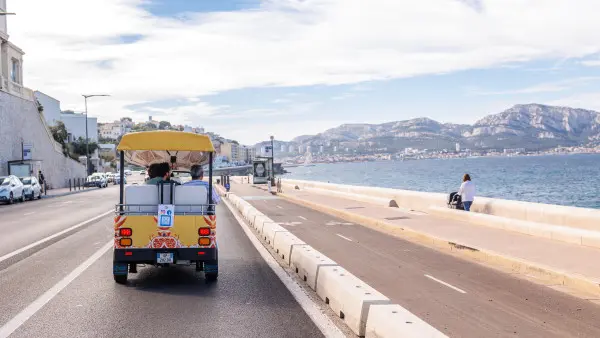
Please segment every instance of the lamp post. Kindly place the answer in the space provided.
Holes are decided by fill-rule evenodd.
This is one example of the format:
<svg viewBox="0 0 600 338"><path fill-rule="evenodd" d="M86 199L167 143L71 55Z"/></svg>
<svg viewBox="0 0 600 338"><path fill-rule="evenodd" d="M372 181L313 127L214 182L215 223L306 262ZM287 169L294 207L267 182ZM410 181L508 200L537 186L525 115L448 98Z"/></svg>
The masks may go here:
<svg viewBox="0 0 600 338"><path fill-rule="evenodd" d="M83 94L84 99L85 103L85 119L86 141L86 171L87 175L90 175L89 160L89 146L88 127L88 115L87 100L88 98L97 97L102 97L111 96L107 94L97 94L87 95Z"/></svg>
<svg viewBox="0 0 600 338"><path fill-rule="evenodd" d="M275 180L274 165L274 136L271 135L270 137L271 143L272 156L271 173L271 180L270 185L274 185Z"/></svg>

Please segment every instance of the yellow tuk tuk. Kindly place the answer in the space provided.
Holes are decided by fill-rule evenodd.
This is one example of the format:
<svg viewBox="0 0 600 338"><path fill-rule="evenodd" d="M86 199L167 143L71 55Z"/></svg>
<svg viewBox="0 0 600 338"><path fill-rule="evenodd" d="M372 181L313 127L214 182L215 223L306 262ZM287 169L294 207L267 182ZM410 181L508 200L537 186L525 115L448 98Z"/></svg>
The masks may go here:
<svg viewBox="0 0 600 338"><path fill-rule="evenodd" d="M181 265L196 265L196 271L203 271L207 280L212 281L216 280L218 275L218 249L216 237L216 215L212 197L212 170L214 148L209 136L176 131L150 131L125 134L117 147L120 157L120 200L116 206L113 269L114 280L118 283L125 284L129 273L137 273L137 264L146 264L158 266ZM206 185L182 185L172 180L160 180L154 184L124 185L125 161L132 164L147 167L160 163L168 163L172 170L189 170L192 165L208 165L208 181Z"/></svg>

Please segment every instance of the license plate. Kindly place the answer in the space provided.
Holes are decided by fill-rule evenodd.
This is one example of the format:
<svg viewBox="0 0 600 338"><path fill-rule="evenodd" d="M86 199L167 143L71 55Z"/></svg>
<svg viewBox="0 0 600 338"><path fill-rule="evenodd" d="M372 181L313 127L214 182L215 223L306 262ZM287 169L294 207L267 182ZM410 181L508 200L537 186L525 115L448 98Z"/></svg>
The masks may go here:
<svg viewBox="0 0 600 338"><path fill-rule="evenodd" d="M174 257L173 253L157 253L157 263L162 264L169 263L173 263L174 259Z"/></svg>

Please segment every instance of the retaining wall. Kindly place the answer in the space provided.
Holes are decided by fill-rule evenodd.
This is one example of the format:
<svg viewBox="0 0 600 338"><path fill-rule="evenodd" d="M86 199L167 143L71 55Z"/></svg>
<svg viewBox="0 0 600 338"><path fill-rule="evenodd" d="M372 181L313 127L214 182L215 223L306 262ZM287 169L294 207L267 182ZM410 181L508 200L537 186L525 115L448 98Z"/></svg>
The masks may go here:
<svg viewBox="0 0 600 338"><path fill-rule="evenodd" d="M0 175L8 175L8 161L18 160L22 159L22 143L33 145L32 154L32 159L41 161L41 169L49 186L56 188L68 187L68 178L86 178L85 166L78 162L64 156L60 145L55 142L47 126L43 115L39 113L35 103L0 91Z"/></svg>

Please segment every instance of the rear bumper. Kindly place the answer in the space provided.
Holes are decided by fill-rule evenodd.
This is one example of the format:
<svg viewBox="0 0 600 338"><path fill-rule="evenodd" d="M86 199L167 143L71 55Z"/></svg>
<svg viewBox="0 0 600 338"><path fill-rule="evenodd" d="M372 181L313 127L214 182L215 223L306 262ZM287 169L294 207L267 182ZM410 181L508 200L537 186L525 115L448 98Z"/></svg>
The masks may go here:
<svg viewBox="0 0 600 338"><path fill-rule="evenodd" d="M147 264L156 264L157 256L158 253L174 253L174 264L178 261L189 261L193 262L200 261L208 261L217 259L217 248L183 248L179 249L114 249L114 262Z"/></svg>

